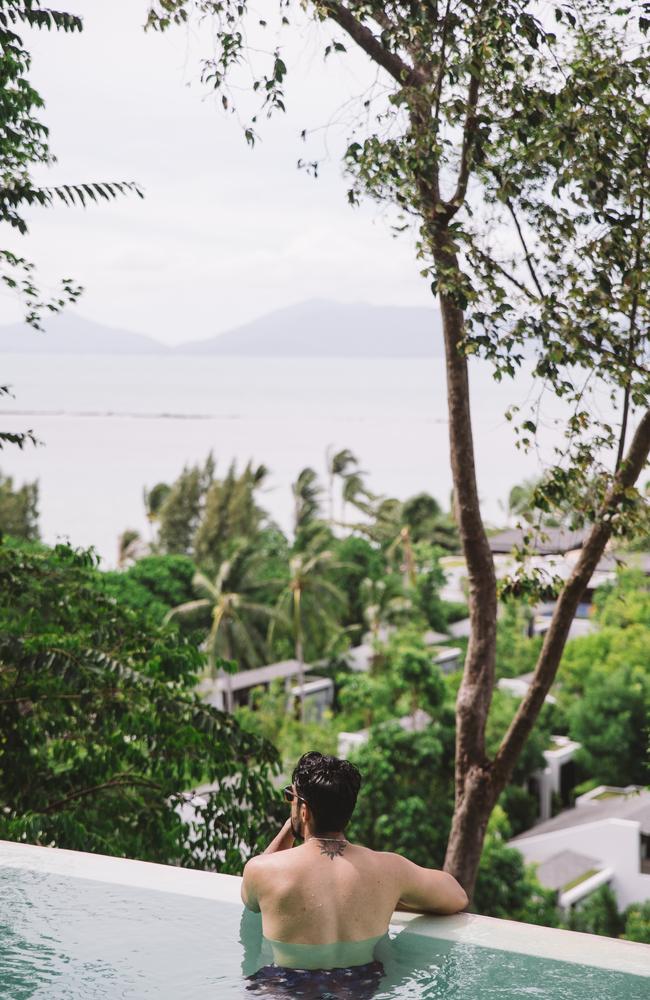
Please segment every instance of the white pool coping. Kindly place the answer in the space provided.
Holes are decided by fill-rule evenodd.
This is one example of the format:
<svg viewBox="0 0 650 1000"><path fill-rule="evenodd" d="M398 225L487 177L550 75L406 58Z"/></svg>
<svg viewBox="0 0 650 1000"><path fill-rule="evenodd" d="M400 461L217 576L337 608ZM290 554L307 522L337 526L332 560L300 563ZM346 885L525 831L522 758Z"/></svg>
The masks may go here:
<svg viewBox="0 0 650 1000"><path fill-rule="evenodd" d="M441 916L395 913L391 922L392 929L418 933L428 937L555 960L570 962L650 978L650 945L463 913L452 916ZM239 877L100 855L0 841L0 868L16 868L207 899L241 906Z"/></svg>

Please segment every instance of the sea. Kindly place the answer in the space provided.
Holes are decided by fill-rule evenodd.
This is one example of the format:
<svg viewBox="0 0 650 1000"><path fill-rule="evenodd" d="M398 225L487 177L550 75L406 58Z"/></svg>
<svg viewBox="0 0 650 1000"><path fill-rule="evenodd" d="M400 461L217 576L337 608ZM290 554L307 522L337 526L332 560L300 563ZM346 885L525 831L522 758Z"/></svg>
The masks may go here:
<svg viewBox="0 0 650 1000"><path fill-rule="evenodd" d="M22 449L7 445L0 453L0 473L13 476L15 485L38 480L40 491L40 532L46 543L67 540L76 546L94 546L106 568L116 564L118 537L126 528L138 529L146 539L150 531L144 512L143 491L161 481L172 482L186 464L203 462L211 451L217 461L217 475L225 472L231 462L264 464L271 472L259 500L282 529L291 531L293 505L290 485L303 467L311 466L321 474L326 488L326 450L348 448L357 456L373 493L405 498L419 491L429 491L448 509L451 487L444 360L440 359L287 359L177 356L3 355L0 361L0 384L11 384L13 398L0 400L0 429L11 431L32 430L40 442ZM495 382L487 363L472 362L471 385L476 461L484 517L492 524L504 524L507 496L513 485L538 473L562 439L563 415L557 401L546 397L537 416L545 435L539 446L527 454L517 448L513 425L504 417L508 405L537 406L538 392L525 371L513 381ZM336 497L335 516L341 513L340 499Z"/></svg>

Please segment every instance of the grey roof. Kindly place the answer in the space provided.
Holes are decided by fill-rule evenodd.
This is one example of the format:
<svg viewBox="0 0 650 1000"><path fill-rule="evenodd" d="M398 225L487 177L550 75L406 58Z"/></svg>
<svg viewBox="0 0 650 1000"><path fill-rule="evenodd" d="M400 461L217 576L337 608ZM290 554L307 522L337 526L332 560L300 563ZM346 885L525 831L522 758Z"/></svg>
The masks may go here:
<svg viewBox="0 0 650 1000"><path fill-rule="evenodd" d="M464 638L469 637L471 629L471 623L470 618L466 618L449 625L449 632L453 638Z"/></svg>
<svg viewBox="0 0 650 1000"><path fill-rule="evenodd" d="M238 672L227 677L220 676L213 680L202 682L199 689L204 696L213 691L223 691L227 689L230 681L230 688L234 691L253 687L259 684L269 683L274 680L291 678L297 676L300 672L300 666L297 660L293 659ZM303 669L306 673L313 669L312 664L305 664Z"/></svg>
<svg viewBox="0 0 650 1000"><path fill-rule="evenodd" d="M425 644L430 646L443 644L450 640L450 635L437 632L433 630L427 630L422 637Z"/></svg>
<svg viewBox="0 0 650 1000"><path fill-rule="evenodd" d="M581 548L587 535L586 530L572 531L561 528L553 528L549 527L542 530L531 548L539 555L561 554L576 549ZM506 554L511 552L515 545L519 546L523 544L524 531L520 529L507 529L491 536L488 540L492 553Z"/></svg>
<svg viewBox="0 0 650 1000"><path fill-rule="evenodd" d="M357 671L368 671L371 667L374 656L382 657L381 650L376 650L370 643L364 643L355 647L351 647L346 651L345 656L351 669ZM444 646L436 650L432 648L431 653L434 663L443 663L458 658L462 651L458 648ZM443 638L448 641L450 637L445 635ZM430 633L435 635L438 633Z"/></svg>
<svg viewBox="0 0 650 1000"><path fill-rule="evenodd" d="M512 678L502 678L505 680L510 680L519 681L528 684L532 683L534 676L535 671L531 671L526 673L516 676Z"/></svg>
<svg viewBox="0 0 650 1000"><path fill-rule="evenodd" d="M514 838L512 844L523 839L608 819L619 819L634 820L640 823L642 835L650 836L650 791L641 791L600 800L594 800L564 811L547 821L540 823Z"/></svg>
<svg viewBox="0 0 650 1000"><path fill-rule="evenodd" d="M539 864L536 874L542 885L548 889L557 890L563 889L567 885L590 871L601 867L601 862L591 857L569 850L564 850L556 854Z"/></svg>

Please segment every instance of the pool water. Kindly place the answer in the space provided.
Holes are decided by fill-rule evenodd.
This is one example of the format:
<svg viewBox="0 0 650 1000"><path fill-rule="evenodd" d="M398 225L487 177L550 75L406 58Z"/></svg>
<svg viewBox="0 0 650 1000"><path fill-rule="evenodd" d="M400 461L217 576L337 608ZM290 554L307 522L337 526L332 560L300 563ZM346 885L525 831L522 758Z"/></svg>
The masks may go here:
<svg viewBox="0 0 650 1000"><path fill-rule="evenodd" d="M259 918L238 905L162 891L140 889L29 870L0 868L0 996L5 1000L221 1000L256 996L246 991L246 977L270 961ZM409 927L393 931L379 949L386 974L375 1000L584 1000L650 1000L650 980L638 976L425 937Z"/></svg>

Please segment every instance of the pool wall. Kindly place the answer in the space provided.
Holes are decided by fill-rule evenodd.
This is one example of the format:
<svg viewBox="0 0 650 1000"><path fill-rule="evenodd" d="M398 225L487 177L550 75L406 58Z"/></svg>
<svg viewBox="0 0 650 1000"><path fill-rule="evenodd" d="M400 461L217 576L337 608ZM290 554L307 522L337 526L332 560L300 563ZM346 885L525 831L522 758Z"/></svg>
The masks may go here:
<svg viewBox="0 0 650 1000"><path fill-rule="evenodd" d="M395 913L391 925L396 928L430 937L534 956L570 962L642 976L650 977L650 946L630 942L464 913L451 916L441 916ZM0 868L18 868L139 888L156 890L241 905L239 877L106 856L0 841Z"/></svg>

